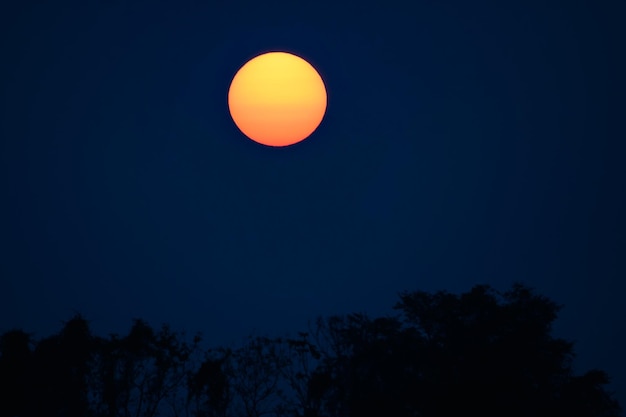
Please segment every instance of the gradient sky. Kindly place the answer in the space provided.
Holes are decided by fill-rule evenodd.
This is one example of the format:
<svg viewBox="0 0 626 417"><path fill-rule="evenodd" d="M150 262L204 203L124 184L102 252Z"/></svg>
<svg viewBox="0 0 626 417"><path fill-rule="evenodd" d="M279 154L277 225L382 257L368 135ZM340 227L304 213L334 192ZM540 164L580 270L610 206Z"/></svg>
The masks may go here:
<svg viewBox="0 0 626 417"><path fill-rule="evenodd" d="M125 333L135 317L189 332L202 331L212 345L232 343L251 333L278 334L303 330L315 316L356 312L389 314L400 290L465 291L482 282L504 291L516 280L565 305L554 331L575 342L580 371L596 366L609 372L626 407L626 302L626 206L624 156L626 105L626 4L622 1L466 1L358 2L112 1L53 2L16 0L0 8L0 333L18 326L42 338L54 332L76 311L87 316L97 334ZM308 140L284 149L264 147L245 138L228 116L227 89L237 69L252 57L274 49L302 55L321 73L328 90L328 111L320 127Z"/></svg>

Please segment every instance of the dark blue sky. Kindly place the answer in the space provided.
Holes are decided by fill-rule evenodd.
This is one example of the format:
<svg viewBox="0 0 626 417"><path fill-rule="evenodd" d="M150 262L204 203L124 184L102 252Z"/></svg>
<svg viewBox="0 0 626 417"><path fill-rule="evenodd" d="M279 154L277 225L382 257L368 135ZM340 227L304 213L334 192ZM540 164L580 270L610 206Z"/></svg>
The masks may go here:
<svg viewBox="0 0 626 417"><path fill-rule="evenodd" d="M84 313L98 333L125 332L134 317L204 334L213 345L234 342L253 332L274 334L301 330L315 316L351 312L388 313L400 290L466 290L482 282L503 290L519 280L565 305L555 331L576 342L580 370L598 366L613 375L615 390L626 391L626 306L626 213L624 158L626 4L622 1L525 1L321 2L112 1L18 2L0 7L0 332L17 326L45 337L76 311ZM228 116L227 88L237 69L251 57L270 50L285 50L304 57L320 71L328 89L328 111L319 129L305 142L283 149L263 147L243 137Z"/></svg>

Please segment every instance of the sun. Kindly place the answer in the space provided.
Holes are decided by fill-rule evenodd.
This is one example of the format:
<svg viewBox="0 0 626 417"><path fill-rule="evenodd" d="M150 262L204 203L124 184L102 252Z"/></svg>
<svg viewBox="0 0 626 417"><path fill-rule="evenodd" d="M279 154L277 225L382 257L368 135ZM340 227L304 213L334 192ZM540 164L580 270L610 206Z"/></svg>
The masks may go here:
<svg viewBox="0 0 626 417"><path fill-rule="evenodd" d="M231 116L240 131L249 138L264 145L276 147L288 146L299 142L310 136L320 124L326 111L327 103L327 94L323 80L315 68L301 57L285 52L268 52L253 58L240 68L232 80L228 94L228 104Z"/></svg>

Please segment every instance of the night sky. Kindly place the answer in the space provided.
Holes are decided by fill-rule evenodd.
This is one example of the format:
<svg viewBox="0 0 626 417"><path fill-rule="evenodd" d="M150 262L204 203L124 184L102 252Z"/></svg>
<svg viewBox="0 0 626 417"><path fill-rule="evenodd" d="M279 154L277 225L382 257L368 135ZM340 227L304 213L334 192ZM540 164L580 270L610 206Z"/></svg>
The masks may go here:
<svg viewBox="0 0 626 417"><path fill-rule="evenodd" d="M211 345L227 345L253 333L275 335L306 330L307 320L323 315L364 312L374 315L389 314L400 290L463 292L482 282L504 291L517 280L564 305L554 333L576 342L578 371L596 367L609 372L621 403L626 405L626 284L626 150L626 3L622 1L478 0L348 2L336 1L171 1L11 1L0 5L0 333L18 327L42 337L52 334L77 311L85 315L97 334L125 333L135 317L157 326L166 321L176 330L201 331ZM328 91L328 110L318 130L304 142L285 148L264 147L241 135L228 113L227 90L234 74L251 57L277 49L305 57L320 72Z"/></svg>

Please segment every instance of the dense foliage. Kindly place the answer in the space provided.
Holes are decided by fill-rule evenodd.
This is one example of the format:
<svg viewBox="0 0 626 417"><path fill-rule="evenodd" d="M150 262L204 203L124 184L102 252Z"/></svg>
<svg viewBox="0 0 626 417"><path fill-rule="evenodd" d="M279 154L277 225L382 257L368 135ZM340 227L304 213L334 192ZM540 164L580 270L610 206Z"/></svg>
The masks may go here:
<svg viewBox="0 0 626 417"><path fill-rule="evenodd" d="M7 331L0 338L0 417L18 416L111 417L193 416L222 417L298 416L303 417L365 416L426 417L464 415L494 416L607 417L620 416L620 406L603 386L609 382L606 373L595 369L575 376L572 366L574 355L572 343L551 336L551 326L561 307L523 285L516 285L502 294L487 286L477 286L465 294L403 292L392 316L371 319L362 314L321 318L295 337L275 338L251 337L239 347L202 349L199 335L190 340L166 326L156 329L137 319L126 336L93 336L87 320L78 315L66 322L59 333L38 341L22 330Z"/></svg>

